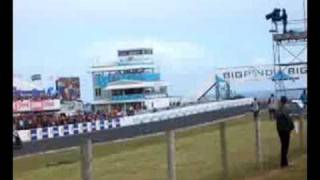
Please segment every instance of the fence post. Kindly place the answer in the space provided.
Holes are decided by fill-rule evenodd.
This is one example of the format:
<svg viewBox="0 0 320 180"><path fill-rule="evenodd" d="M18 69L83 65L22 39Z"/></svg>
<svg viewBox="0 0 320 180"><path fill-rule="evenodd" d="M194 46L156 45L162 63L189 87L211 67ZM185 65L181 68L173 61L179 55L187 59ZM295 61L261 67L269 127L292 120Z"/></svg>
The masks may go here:
<svg viewBox="0 0 320 180"><path fill-rule="evenodd" d="M220 134L221 150L221 156L223 171L223 179L227 179L229 175L228 164L227 149L226 134L225 129L226 127L225 122L218 123L220 124Z"/></svg>
<svg viewBox="0 0 320 180"><path fill-rule="evenodd" d="M263 166L262 161L263 163L262 155L261 138L261 124L260 120L259 113L256 115L254 115L255 129L256 146L256 159L258 167L261 169L263 168Z"/></svg>
<svg viewBox="0 0 320 180"><path fill-rule="evenodd" d="M166 132L167 140L167 152L168 170L168 180L176 180L175 161L175 134L174 130L170 130Z"/></svg>
<svg viewBox="0 0 320 180"><path fill-rule="evenodd" d="M82 180L92 180L92 140L89 138L85 138L87 139L84 139L82 144L81 145L81 170Z"/></svg>

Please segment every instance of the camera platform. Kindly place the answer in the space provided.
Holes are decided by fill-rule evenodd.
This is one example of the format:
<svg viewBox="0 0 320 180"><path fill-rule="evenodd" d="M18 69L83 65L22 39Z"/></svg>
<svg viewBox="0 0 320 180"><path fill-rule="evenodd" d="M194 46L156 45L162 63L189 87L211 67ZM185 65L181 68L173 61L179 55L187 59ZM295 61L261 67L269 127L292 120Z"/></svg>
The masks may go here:
<svg viewBox="0 0 320 180"><path fill-rule="evenodd" d="M294 31L288 31L287 33L275 34L273 34L273 40L278 42L285 41L292 41L290 40L299 41L306 41L307 39L307 32L305 31L296 32Z"/></svg>

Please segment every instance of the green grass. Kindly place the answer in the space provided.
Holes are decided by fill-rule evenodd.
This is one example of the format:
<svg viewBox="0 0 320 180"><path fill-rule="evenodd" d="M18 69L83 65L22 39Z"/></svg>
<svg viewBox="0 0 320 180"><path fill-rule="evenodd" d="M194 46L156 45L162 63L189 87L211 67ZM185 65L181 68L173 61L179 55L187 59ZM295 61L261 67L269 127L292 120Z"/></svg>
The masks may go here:
<svg viewBox="0 0 320 180"><path fill-rule="evenodd" d="M122 180L130 179L133 180L166 180L166 164L167 159L166 152L166 142L164 136L156 136L105 145L95 145L93 151L94 158L93 165L93 175L95 180L111 179ZM279 159L280 146L275 126L275 122L267 120L265 114L263 114L261 127L262 131L262 140L264 164L264 170L257 170L255 162L255 137L254 124L251 115L227 123L227 143L230 173L230 179L243 179L246 177L257 175L278 167ZM176 143L177 179L186 180L200 180L219 179L222 173L220 154L220 145L219 130L217 125L211 125L209 126L201 127L186 131L177 133L176 138ZM80 180L80 154L78 149L52 154L40 155L14 160L14 180ZM292 159L300 156L306 151L299 148L298 135L293 132L291 141L289 159Z"/></svg>
<svg viewBox="0 0 320 180"><path fill-rule="evenodd" d="M303 180L307 179L307 173L306 175L307 169L307 157L308 156L304 155L300 158L295 162L294 161L294 166L291 168L286 169L284 170L280 173L278 173L273 176L265 178L265 180L272 180L277 179L286 180L290 180L294 179L299 180Z"/></svg>

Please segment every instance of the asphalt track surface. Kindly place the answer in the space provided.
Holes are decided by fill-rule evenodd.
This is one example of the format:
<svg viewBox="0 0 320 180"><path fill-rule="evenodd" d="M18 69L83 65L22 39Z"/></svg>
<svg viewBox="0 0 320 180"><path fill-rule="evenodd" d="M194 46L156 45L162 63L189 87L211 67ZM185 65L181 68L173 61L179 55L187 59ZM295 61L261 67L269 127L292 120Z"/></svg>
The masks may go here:
<svg viewBox="0 0 320 180"><path fill-rule="evenodd" d="M136 125L104 130L94 132L85 134L81 134L51 139L23 143L23 148L18 150L14 150L13 155L15 157L32 154L49 151L67 148L76 146L80 145L84 138L91 138L93 143L101 142L105 142L117 140L139 136L157 133L165 131L193 126L215 121L220 119L238 115L243 114L251 110L251 106L243 106L231 108L224 109L192 115L186 117L182 117L174 118L167 120Z"/></svg>

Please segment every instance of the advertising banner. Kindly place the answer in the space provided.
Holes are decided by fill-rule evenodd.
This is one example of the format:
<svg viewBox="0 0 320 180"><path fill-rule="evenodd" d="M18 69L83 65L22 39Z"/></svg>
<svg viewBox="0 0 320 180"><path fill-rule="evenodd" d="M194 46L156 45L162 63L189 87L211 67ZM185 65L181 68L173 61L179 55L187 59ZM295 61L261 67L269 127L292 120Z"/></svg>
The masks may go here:
<svg viewBox="0 0 320 180"><path fill-rule="evenodd" d="M20 112L45 111L56 110L60 110L60 101L59 99L55 99L53 100L43 100L35 101L31 100L15 101L13 103L13 112Z"/></svg>
<svg viewBox="0 0 320 180"><path fill-rule="evenodd" d="M275 73L274 70L274 66L272 65L259 65L257 66L246 66L238 67L222 68L218 68L216 71L216 75L231 83L236 82L254 81L267 80L271 80L271 79ZM305 64L301 64L299 65L293 65L282 67L281 68L283 72L291 77L296 80L305 79L307 74L307 65Z"/></svg>
<svg viewBox="0 0 320 180"><path fill-rule="evenodd" d="M63 100L71 101L80 99L80 81L79 77L67 77L65 78L59 78L56 82L56 88L58 92L62 97Z"/></svg>
<svg viewBox="0 0 320 180"><path fill-rule="evenodd" d="M21 112L30 111L31 109L31 101L27 100L23 100L25 101L17 101L13 103L13 107L15 107L16 112Z"/></svg>
<svg viewBox="0 0 320 180"><path fill-rule="evenodd" d="M43 110L43 106L42 101L31 101L30 106L31 104L31 110L36 111L42 111Z"/></svg>

